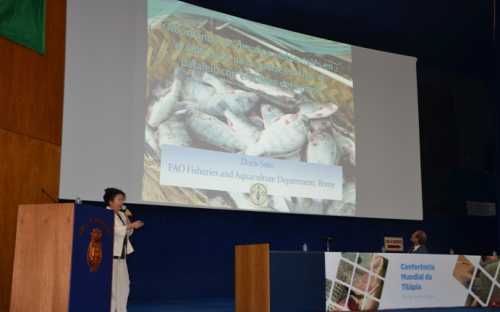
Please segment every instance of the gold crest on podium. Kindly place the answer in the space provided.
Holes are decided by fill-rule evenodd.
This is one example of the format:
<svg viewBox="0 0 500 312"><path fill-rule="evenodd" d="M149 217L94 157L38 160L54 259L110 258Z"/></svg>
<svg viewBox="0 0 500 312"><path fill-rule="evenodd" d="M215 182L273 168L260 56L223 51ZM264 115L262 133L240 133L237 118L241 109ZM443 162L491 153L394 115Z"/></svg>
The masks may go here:
<svg viewBox="0 0 500 312"><path fill-rule="evenodd" d="M89 245L87 251L87 262L89 266L90 272L97 272L98 269L102 261L102 231L97 228L92 228L90 235L90 240Z"/></svg>

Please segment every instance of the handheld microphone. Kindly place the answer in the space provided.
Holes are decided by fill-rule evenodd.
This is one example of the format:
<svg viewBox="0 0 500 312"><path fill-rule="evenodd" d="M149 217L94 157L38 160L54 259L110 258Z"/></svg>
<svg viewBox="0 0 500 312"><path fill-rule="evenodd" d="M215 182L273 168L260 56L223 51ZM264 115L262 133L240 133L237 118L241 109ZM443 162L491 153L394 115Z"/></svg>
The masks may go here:
<svg viewBox="0 0 500 312"><path fill-rule="evenodd" d="M122 205L122 208L119 210L122 211L124 213L127 218L131 218L133 215L130 210L127 209L126 205Z"/></svg>
<svg viewBox="0 0 500 312"><path fill-rule="evenodd" d="M326 236L327 237L324 237L325 242L326 240L326 251L329 252L331 251L331 244L329 244L333 241L334 237Z"/></svg>

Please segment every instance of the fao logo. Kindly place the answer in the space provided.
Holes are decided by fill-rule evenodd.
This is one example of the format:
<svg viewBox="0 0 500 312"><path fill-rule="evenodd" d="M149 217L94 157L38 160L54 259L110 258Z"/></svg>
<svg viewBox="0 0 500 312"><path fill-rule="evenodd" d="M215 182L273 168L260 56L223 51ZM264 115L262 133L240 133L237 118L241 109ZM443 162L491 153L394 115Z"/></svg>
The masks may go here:
<svg viewBox="0 0 500 312"><path fill-rule="evenodd" d="M249 196L252 203L258 206L262 207L267 205L268 197L267 189L266 186L260 183L255 183L257 184L253 184L250 188L250 194Z"/></svg>

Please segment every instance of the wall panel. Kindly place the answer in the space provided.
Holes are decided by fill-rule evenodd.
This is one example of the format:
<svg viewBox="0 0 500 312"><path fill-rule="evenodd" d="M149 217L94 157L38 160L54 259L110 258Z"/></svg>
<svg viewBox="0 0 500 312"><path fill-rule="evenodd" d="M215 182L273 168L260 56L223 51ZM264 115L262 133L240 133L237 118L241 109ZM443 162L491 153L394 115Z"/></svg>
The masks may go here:
<svg viewBox="0 0 500 312"><path fill-rule="evenodd" d="M58 194L63 98L66 8L66 0L47 0L46 37L46 54L42 55L14 43L6 39L0 38L0 236L2 240L2 247L0 251L0 311L7 311L9 305L16 226L17 208L19 204L30 203L48 203L53 200L41 192L42 188L57 198Z"/></svg>
<svg viewBox="0 0 500 312"><path fill-rule="evenodd" d="M8 40L0 37L0 128L60 145L62 128L62 112L65 48L65 32L66 0L47 0L46 45L46 55L39 55L33 51L15 44Z"/></svg>
<svg viewBox="0 0 500 312"><path fill-rule="evenodd" d="M29 137L0 129L0 232L0 236L2 240L2 248L0 248L0 310L7 307L9 303L13 260L16 228L17 208L20 203L49 203L53 200L41 191L43 189L57 199L59 178L60 147L43 141L33 139Z"/></svg>

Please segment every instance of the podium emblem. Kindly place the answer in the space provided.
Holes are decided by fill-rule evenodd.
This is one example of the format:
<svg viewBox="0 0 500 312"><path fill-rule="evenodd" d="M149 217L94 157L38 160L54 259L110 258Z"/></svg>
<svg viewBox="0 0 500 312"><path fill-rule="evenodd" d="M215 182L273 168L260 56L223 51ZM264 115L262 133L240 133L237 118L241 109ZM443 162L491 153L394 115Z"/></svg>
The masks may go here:
<svg viewBox="0 0 500 312"><path fill-rule="evenodd" d="M92 272L97 272L102 261L102 231L97 228L93 228L90 233L90 240L89 245L87 251L87 262L91 273Z"/></svg>
<svg viewBox="0 0 500 312"><path fill-rule="evenodd" d="M250 194L249 196L252 203L258 206L263 206L267 205L268 197L267 190L266 186L260 183L256 183L251 186L250 190Z"/></svg>

